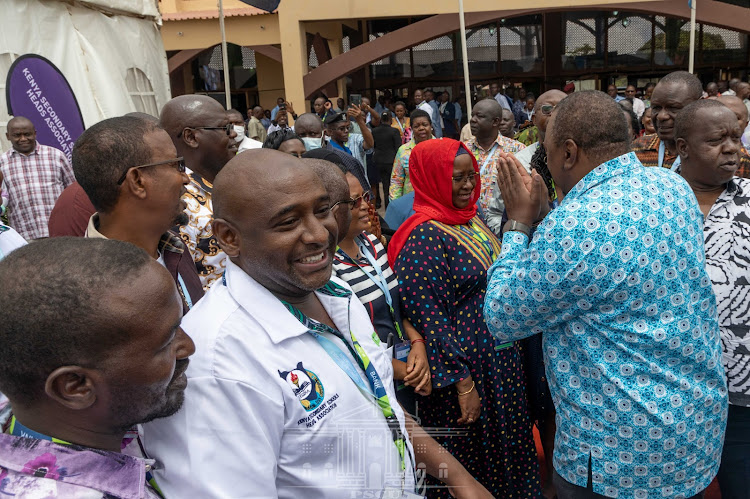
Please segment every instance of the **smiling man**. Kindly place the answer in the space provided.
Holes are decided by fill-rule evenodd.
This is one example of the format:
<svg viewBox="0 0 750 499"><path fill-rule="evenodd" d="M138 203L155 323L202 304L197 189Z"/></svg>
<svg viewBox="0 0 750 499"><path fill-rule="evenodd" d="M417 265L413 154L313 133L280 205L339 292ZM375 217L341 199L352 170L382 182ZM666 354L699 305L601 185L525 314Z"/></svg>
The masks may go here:
<svg viewBox="0 0 750 499"><path fill-rule="evenodd" d="M175 148L167 133L153 121L126 116L104 120L87 129L76 141L73 154L73 166L76 177L97 212L91 215L85 237L115 239L132 243L142 248L169 271L182 298L185 313L203 296L203 290L189 251L179 237L168 229L186 222L185 203L182 199L188 179L182 158L178 158Z"/></svg>
<svg viewBox="0 0 750 499"><path fill-rule="evenodd" d="M187 204L188 222L179 227L180 236L191 252L204 289L220 278L225 268L226 257L218 246L211 230L211 221L213 216L212 199L212 181L225 164L237 154L238 150L235 131L224 108L212 98L200 95L183 95L170 100L162 110L160 117L161 126L167 131L176 148L178 156L183 157L189 173L190 182L183 198Z"/></svg>
<svg viewBox="0 0 750 499"><path fill-rule="evenodd" d="M459 498L463 494L485 492L462 466L417 427L412 430L420 445L411 445L407 438L407 420L396 402L390 352L381 345L363 305L341 281L332 280L332 261L339 231L329 195L322 182L305 161L265 148L236 156L215 179L213 232L229 259L225 276L185 318L184 327L197 340L198 352L189 369L185 408L172 418L145 425L147 452L164 464L155 477L167 497L240 497L319 498L382 497L413 497L415 462L424 462L429 473L437 473L442 462L449 468L447 481Z"/></svg>
<svg viewBox="0 0 750 499"><path fill-rule="evenodd" d="M49 236L48 224L49 218L56 201L64 189L75 181L71 167L66 156L58 149L40 144L36 141L36 131L31 121L25 117L17 116L8 121L6 136L13 148L0 156L0 177L7 190L8 196L8 217L10 225L25 239L31 240Z"/></svg>
<svg viewBox="0 0 750 499"><path fill-rule="evenodd" d="M702 96L703 90L700 80L692 74L685 71L677 71L668 74L660 80L654 89L651 99L652 119L656 134L643 136L632 143L632 150L644 166L657 166L677 170L680 162L676 149L674 135L674 120L679 111L692 102L699 100Z"/></svg>
<svg viewBox="0 0 750 499"><path fill-rule="evenodd" d="M55 238L33 243L15 251L0 263L0 301L3 305L3 319L0 328L0 390L7 395L11 405L1 409L4 434L0 434L0 490L4 496L32 498L151 499L162 497L153 489L150 471L154 461L141 459L134 426L175 413L183 403L187 379L184 374L195 345L180 327L182 315L181 300L167 271L140 248L121 241L74 238Z"/></svg>

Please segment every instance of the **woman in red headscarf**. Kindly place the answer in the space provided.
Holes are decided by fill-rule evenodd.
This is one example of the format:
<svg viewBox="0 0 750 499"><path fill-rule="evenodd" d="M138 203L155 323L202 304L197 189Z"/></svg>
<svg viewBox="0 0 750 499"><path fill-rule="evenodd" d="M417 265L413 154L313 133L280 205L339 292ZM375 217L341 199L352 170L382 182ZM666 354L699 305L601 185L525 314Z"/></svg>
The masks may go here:
<svg viewBox="0 0 750 499"><path fill-rule="evenodd" d="M402 312L425 338L433 385L432 394L419 402L419 414L423 426L445 428L465 427L465 433L435 436L467 469L475 478L497 497L541 497L538 466L531 422L528 411L522 358L515 343L500 344L488 331L482 316L488 269L499 255L500 245L490 230L477 216L476 204L480 191L479 169L476 161L461 142L446 138L422 142L414 147L409 162L410 176L415 193L414 206L415 214L402 225L391 240L388 250L389 262L398 275ZM430 488L430 497L449 497L447 490Z"/></svg>

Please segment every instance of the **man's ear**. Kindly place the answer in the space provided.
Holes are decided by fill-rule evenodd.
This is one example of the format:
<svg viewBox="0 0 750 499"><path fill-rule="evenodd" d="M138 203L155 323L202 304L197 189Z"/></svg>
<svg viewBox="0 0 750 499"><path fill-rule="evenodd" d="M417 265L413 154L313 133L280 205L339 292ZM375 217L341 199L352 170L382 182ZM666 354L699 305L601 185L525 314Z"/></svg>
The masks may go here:
<svg viewBox="0 0 750 499"><path fill-rule="evenodd" d="M687 141L683 138L677 138L675 141L676 145L676 149L678 154L681 158L686 158L690 155L688 154L689 149Z"/></svg>
<svg viewBox="0 0 750 499"><path fill-rule="evenodd" d="M239 232L231 223L226 220L221 218L217 218L212 221L212 229L214 237L223 251L231 258L237 258L240 253L241 237Z"/></svg>
<svg viewBox="0 0 750 499"><path fill-rule="evenodd" d="M97 401L97 386L101 379L96 370L75 366L63 366L54 370L47 378L45 385L45 392L47 396L66 408L74 410L83 410L89 408Z"/></svg>
<svg viewBox="0 0 750 499"><path fill-rule="evenodd" d="M127 173L121 189L124 188L129 190L132 194L134 196L139 199L145 199L147 196L147 190L145 184L147 180L143 170L139 168L131 168Z"/></svg>
<svg viewBox="0 0 750 499"><path fill-rule="evenodd" d="M579 158L579 150L577 144L571 139L566 139L562 146L564 157L563 170L569 171L573 169Z"/></svg>
<svg viewBox="0 0 750 499"><path fill-rule="evenodd" d="M195 133L195 129L189 128L184 128L181 135L180 139L189 147L194 149L199 147L199 143Z"/></svg>

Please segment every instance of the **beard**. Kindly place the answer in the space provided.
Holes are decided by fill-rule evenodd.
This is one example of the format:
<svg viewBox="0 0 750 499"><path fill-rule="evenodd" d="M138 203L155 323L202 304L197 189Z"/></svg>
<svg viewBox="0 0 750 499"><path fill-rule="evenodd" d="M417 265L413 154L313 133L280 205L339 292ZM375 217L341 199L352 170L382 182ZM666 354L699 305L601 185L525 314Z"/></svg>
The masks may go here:
<svg viewBox="0 0 750 499"><path fill-rule="evenodd" d="M173 224L176 226L183 226L188 224L189 220L189 216L185 211L181 211L175 218Z"/></svg>

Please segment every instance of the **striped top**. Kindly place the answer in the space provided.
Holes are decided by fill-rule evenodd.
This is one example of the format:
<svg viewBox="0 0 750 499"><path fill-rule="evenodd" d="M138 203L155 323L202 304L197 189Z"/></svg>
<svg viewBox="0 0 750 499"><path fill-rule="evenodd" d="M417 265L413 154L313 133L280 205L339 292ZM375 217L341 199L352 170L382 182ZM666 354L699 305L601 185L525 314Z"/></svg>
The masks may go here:
<svg viewBox="0 0 750 499"><path fill-rule="evenodd" d="M349 285L365 307L380 339L385 342L389 334L393 333L395 338L399 337L393 323L394 319L401 325L401 315L399 309L398 279L388 264L386 249L374 235L364 232L358 238L368 248L375 259L386 281L392 298L392 302L395 306L393 319L383 293L376 283L362 271L364 269L377 279L377 273L364 256L362 256L354 262L352 258L339 248L334 256L333 267L335 274Z"/></svg>

